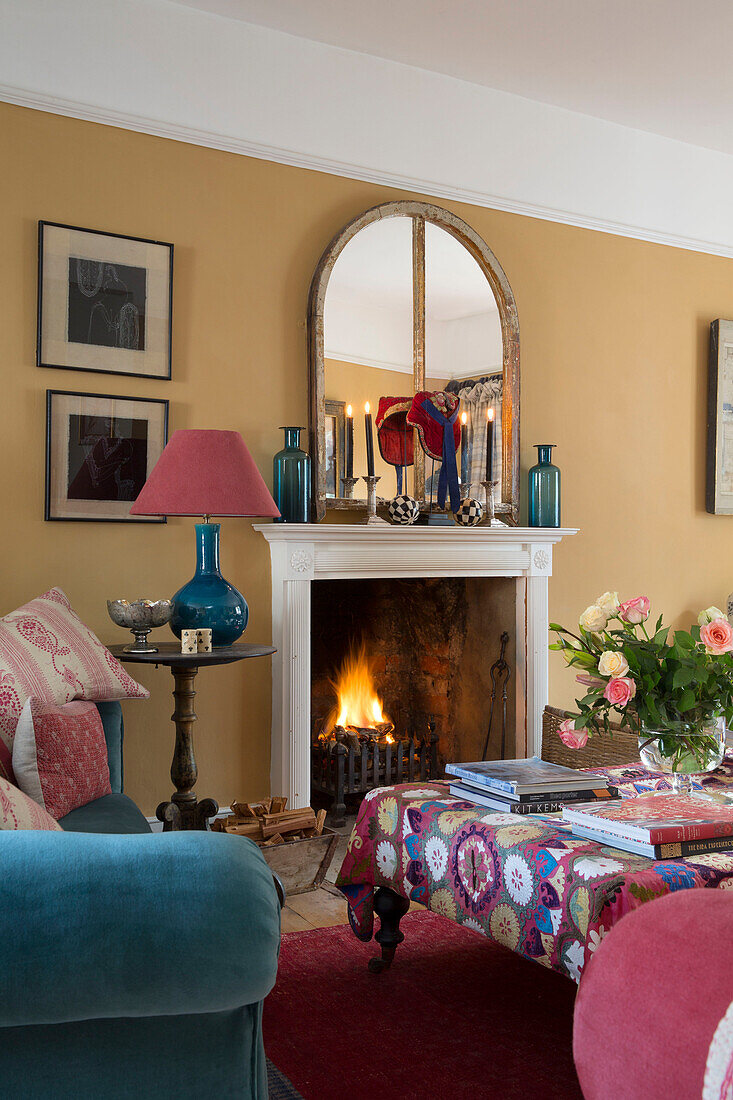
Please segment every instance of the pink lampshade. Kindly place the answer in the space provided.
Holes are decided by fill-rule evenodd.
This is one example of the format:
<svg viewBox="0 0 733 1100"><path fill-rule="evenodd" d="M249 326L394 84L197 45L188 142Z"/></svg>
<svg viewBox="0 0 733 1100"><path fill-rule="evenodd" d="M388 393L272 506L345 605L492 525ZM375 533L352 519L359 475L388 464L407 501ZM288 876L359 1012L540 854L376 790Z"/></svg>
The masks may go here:
<svg viewBox="0 0 733 1100"><path fill-rule="evenodd" d="M241 435L235 431L207 429L190 429L175 431L130 510L134 515L201 516L241 516L278 517L280 513Z"/></svg>

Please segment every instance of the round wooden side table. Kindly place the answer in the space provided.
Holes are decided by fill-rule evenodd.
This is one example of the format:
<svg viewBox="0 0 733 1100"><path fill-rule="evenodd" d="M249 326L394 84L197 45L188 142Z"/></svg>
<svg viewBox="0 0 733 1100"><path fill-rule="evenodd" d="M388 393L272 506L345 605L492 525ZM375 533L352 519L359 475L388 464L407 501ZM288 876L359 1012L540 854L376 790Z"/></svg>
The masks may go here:
<svg viewBox="0 0 733 1100"><path fill-rule="evenodd" d="M169 666L174 678L174 712L172 716L176 731L175 746L170 773L175 789L170 801L161 803L156 809L156 816L163 824L164 831L191 829L205 830L209 828L209 820L219 812L219 805L214 799L208 798L198 801L194 789L198 773L193 744L193 724L196 720L193 703L195 695L193 684L200 667L228 664L244 659L271 655L276 651L272 646L241 644L218 648L206 653L184 654L177 643L157 643L157 652L145 653L126 653L123 645L109 646L110 651L120 662Z"/></svg>

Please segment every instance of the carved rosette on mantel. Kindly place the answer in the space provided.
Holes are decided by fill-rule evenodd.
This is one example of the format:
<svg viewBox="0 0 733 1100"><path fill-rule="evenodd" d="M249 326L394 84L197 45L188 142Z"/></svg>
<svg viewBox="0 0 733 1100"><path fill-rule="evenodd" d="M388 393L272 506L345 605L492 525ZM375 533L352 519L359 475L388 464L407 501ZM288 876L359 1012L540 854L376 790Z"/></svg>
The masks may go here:
<svg viewBox="0 0 733 1100"><path fill-rule="evenodd" d="M528 755L540 752L542 712L548 701L548 583L552 570L552 546L578 530L480 526L470 528L373 526L341 524L258 524L254 526L269 542L272 568L272 633L277 652L273 659L273 687L271 765L271 789L288 796L291 808L310 805L311 739L311 583L317 580L428 577L490 577L516 578L517 695L516 699L518 743Z"/></svg>

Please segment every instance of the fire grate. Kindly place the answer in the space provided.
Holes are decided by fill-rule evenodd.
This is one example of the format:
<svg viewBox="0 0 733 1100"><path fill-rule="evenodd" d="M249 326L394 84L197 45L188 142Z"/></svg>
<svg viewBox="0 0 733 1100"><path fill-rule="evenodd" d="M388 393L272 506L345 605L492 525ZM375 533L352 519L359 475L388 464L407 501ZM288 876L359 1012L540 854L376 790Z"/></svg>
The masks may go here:
<svg viewBox="0 0 733 1100"><path fill-rule="evenodd" d="M428 734L421 738L416 735L390 743L381 743L377 740L368 741L356 748L338 740L318 740L312 743L311 778L312 791L331 798L332 825L337 828L345 823L346 808L345 795L362 795L375 788L411 782L438 779L438 735L435 729L435 722L430 722Z"/></svg>

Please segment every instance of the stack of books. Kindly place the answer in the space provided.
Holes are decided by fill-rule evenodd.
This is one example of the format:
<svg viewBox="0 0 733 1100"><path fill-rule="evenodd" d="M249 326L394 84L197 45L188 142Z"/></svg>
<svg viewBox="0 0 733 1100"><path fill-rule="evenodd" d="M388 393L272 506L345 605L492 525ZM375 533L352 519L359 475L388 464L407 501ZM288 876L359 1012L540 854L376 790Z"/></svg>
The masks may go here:
<svg viewBox="0 0 733 1100"><path fill-rule="evenodd" d="M456 797L490 809L521 814L558 812L569 802L587 803L597 800L617 798L619 792L602 776L546 762L538 757L528 759L502 760L446 765L446 774L457 779L450 785L450 793Z"/></svg>
<svg viewBox="0 0 733 1100"><path fill-rule="evenodd" d="M628 799L603 803L563 807L563 820L570 824L573 834L625 851L655 859L672 859L708 852L733 850L733 806L697 796L653 793Z"/></svg>

